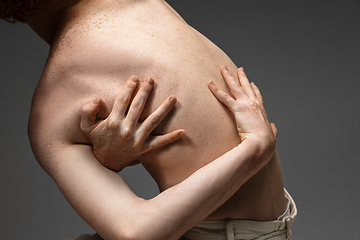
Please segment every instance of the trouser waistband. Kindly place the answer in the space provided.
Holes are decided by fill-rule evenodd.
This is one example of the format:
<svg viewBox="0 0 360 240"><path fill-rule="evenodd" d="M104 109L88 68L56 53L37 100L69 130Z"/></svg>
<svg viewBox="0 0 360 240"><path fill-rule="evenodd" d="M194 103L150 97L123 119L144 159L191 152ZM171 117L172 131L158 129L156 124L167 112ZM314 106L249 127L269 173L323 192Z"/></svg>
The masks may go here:
<svg viewBox="0 0 360 240"><path fill-rule="evenodd" d="M263 222L246 220L241 220L231 219L212 221L202 221L182 236L181 240L245 240L252 239L261 240L265 239L280 240L287 240L291 239L291 230L290 228L297 214L297 211L295 203L288 192L284 189L285 196L290 200L289 208L289 213L280 220L276 221Z"/></svg>

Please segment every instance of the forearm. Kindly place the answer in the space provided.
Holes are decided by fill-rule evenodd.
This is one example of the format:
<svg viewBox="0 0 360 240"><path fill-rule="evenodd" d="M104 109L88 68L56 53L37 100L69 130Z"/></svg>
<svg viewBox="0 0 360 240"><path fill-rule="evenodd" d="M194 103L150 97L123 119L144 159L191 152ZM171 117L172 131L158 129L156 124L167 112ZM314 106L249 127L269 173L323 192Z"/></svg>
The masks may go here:
<svg viewBox="0 0 360 240"><path fill-rule="evenodd" d="M48 172L52 176L67 199L77 212L105 239L177 239L188 230L205 218L220 206L238 190L244 183L264 166L274 154L277 131L268 121L260 93L253 85L250 86L243 72L239 75L243 78L241 85L228 74L224 76L233 94L235 99L219 90L213 83L209 82L209 87L216 97L228 107L235 117L242 143L238 146L194 173L187 179L175 186L166 190L153 199L145 200L137 197L118 174L102 166L95 158L91 147L86 145L69 143L65 146L63 141L55 140L55 142L42 138L38 146L43 150L44 143L52 143L47 147L48 154L41 154L44 164L50 166ZM249 92L252 87L256 92ZM245 90L240 86L244 86L248 85ZM144 135L150 135L151 131ZM110 128L110 132L115 129Z"/></svg>
<svg viewBox="0 0 360 240"><path fill-rule="evenodd" d="M146 233L147 239L177 239L188 230L204 219L219 207L233 195L240 187L244 183L257 172L266 164L270 157L266 156L267 159L263 159L263 155L257 145L250 142L245 141L238 146L199 170L182 182L163 192L153 199L144 202L139 211L145 212L146 214L139 215L138 223L138 229L134 229L134 239L144 239L143 233Z"/></svg>
<svg viewBox="0 0 360 240"><path fill-rule="evenodd" d="M197 171L184 181L160 194L151 200L143 200L134 194L120 175L103 167L93 155L91 147L79 144L73 145L54 144L54 148L49 149L49 154L38 154L39 160L45 164L50 165L49 172L68 201L84 220L105 239L177 239L187 231L209 215L220 206L238 190L240 186L264 166L270 158L260 145L245 140L237 147Z"/></svg>

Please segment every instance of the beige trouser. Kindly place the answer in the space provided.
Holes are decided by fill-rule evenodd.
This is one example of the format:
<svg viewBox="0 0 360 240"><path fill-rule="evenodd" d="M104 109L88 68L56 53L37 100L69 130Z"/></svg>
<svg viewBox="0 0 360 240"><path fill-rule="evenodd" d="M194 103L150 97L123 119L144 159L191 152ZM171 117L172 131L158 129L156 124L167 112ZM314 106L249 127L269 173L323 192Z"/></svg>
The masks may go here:
<svg viewBox="0 0 360 240"><path fill-rule="evenodd" d="M295 203L287 191L284 188L285 195L289 200L289 206L285 215L276 221L262 222L246 220L232 220L234 219L211 221L202 221L182 236L179 240L251 240L271 240L291 240L291 232L290 228L292 223L297 215L297 211Z"/></svg>
<svg viewBox="0 0 360 240"><path fill-rule="evenodd" d="M285 194L289 201L287 212L276 221L262 222L246 220L232 220L234 219L211 221L202 221L182 236L179 240L253 240L291 240L291 225L297 214L297 209L295 203L287 191L284 188ZM99 235L95 234L96 235L83 235L77 238L69 238L63 240L103 240Z"/></svg>

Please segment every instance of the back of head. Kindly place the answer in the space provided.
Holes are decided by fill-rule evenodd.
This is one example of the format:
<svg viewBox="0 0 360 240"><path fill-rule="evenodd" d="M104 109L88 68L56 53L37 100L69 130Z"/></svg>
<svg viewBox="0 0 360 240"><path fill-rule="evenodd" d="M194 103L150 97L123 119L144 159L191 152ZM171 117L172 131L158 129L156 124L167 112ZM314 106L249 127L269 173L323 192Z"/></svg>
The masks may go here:
<svg viewBox="0 0 360 240"><path fill-rule="evenodd" d="M44 9L48 7L49 0L0 0L0 18L12 23L19 22L26 22L27 17L33 15L39 10Z"/></svg>

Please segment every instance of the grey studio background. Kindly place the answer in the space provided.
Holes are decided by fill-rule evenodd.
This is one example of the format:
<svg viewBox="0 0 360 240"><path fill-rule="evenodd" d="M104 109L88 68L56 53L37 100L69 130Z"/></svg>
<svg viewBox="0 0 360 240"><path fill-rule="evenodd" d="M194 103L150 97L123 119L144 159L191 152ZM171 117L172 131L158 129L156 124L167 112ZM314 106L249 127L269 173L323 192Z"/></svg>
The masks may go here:
<svg viewBox="0 0 360 240"><path fill-rule="evenodd" d="M293 240L338 239L360 239L358 232L360 210L359 206L360 162L359 152L360 136L359 87L360 73L360 1L350 0L308 0L304 1L236 0L213 1L207 0L170 0L170 4L179 12L188 23L201 32L226 52L238 66L244 66L251 81L256 82L262 91L271 121L275 122L280 133L277 147L283 169L285 187L289 190L297 204L299 214L293 226ZM27 121L32 95L46 60L48 47L26 24L13 25L0 20L0 75L1 79L0 96L1 115L0 122L0 239L38 240L47 239L57 240L94 232L72 209L51 179L41 168L33 157L27 137ZM125 170L122 174L136 193L146 199L157 194L157 188L154 182L142 167L136 166Z"/></svg>

